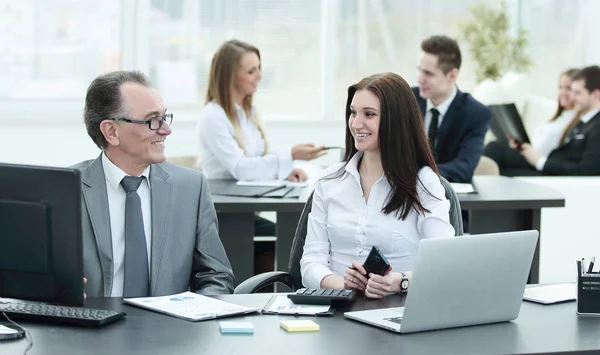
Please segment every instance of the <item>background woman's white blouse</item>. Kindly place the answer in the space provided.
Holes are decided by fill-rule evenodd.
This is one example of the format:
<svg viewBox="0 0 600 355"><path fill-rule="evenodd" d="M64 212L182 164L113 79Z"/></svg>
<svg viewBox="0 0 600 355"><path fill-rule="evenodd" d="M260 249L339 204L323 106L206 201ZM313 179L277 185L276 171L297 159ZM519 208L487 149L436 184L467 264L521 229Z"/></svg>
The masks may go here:
<svg viewBox="0 0 600 355"><path fill-rule="evenodd" d="M357 166L363 153L358 152L349 162L340 178L327 180L323 179L316 183L311 213L308 218L307 234L301 265L302 280L305 287L319 288L322 279L329 274L343 275L346 269L354 261L364 262L373 245L377 245L390 262L394 271L408 271L412 270L420 240L426 238L453 237L456 233L449 221L450 202L445 198L445 191L437 175L428 167L422 168L418 174L421 183L417 185L418 196L423 206L431 212L423 214L411 211L405 220L400 220L395 213L385 215L382 211L391 188L386 178L382 176L372 187L367 204L364 198ZM344 163L338 163L327 169L326 175L335 172L342 167Z"/></svg>
<svg viewBox="0 0 600 355"><path fill-rule="evenodd" d="M201 112L197 128L200 139L200 167L208 178L234 179L241 180L255 180L286 179L293 169L293 161L290 147L276 152L271 149L264 156L264 140L259 130L247 117L246 112L236 103L236 110L242 132L245 151L241 149L234 136L234 129L223 108L215 102L209 102Z"/></svg>
<svg viewBox="0 0 600 355"><path fill-rule="evenodd" d="M558 148L561 138L567 126L573 119L575 115L575 110L564 110L559 117L540 126L536 129L531 137L531 145L539 152L541 156L549 156L552 151Z"/></svg>

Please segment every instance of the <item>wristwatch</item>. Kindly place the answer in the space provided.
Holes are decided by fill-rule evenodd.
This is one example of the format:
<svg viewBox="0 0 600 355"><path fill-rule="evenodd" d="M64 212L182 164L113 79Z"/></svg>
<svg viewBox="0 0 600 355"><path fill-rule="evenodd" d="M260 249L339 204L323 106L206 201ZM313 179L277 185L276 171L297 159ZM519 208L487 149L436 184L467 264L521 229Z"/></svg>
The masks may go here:
<svg viewBox="0 0 600 355"><path fill-rule="evenodd" d="M402 277L402 279L400 283L400 293L406 293L408 290L409 284L409 280L407 274L403 272L400 272Z"/></svg>

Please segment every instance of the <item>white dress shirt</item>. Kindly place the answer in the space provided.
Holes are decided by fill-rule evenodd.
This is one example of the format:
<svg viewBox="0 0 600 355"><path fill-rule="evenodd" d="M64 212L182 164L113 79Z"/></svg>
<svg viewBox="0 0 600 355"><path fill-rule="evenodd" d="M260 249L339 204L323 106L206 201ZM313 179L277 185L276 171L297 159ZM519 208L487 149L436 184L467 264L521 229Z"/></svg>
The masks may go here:
<svg viewBox="0 0 600 355"><path fill-rule="evenodd" d="M430 99L427 99L426 103L425 122L425 126L424 124L426 134L429 130L429 127L431 123L432 117L431 109L436 108L439 112L438 125L438 129L441 125L442 121L450 106L457 94L457 90L454 85L452 94L445 100L436 107L433 104Z"/></svg>
<svg viewBox="0 0 600 355"><path fill-rule="evenodd" d="M585 124L589 122L600 110L593 110L581 116L580 120ZM542 155L538 160L535 165L536 170L541 171L542 171L548 158L549 153L548 155Z"/></svg>
<svg viewBox="0 0 600 355"><path fill-rule="evenodd" d="M543 156L547 156L555 149L559 146L560 140L566 128L573 119L575 115L575 110L564 110L555 120L547 122L537 128L531 138L531 145Z"/></svg>
<svg viewBox="0 0 600 355"><path fill-rule="evenodd" d="M127 174L108 159L104 153L102 155L102 164L106 179L107 195L108 199L110 223L112 242L113 266L113 280L111 293L111 297L123 297L124 269L125 245L125 208L126 192L120 183ZM136 192L140 195L148 259L149 275L150 273L151 247L151 199L149 179L150 166L140 175L145 177Z"/></svg>
<svg viewBox="0 0 600 355"><path fill-rule="evenodd" d="M319 288L323 278L332 274L343 275L346 269L355 261L364 262L372 247L377 245L392 265L392 271L408 271L412 270L420 240L426 238L452 237L456 234L449 220L450 203L445 197L445 191L437 175L428 167L422 168L417 174L422 184L418 184L417 191L420 201L429 213L417 213L412 209L405 220L400 220L395 213L385 215L382 211L392 187L383 175L372 187L366 204L361 185L358 164L363 154L359 151L349 162L340 178L319 180L315 186L312 208L308 218L307 232L303 255L300 263L303 285L312 288ZM336 163L326 170L326 176L339 170L345 163ZM424 191L425 187L432 195Z"/></svg>
<svg viewBox="0 0 600 355"><path fill-rule="evenodd" d="M215 102L209 102L201 112L198 127L198 133L200 137L200 167L208 178L225 178L241 180L265 180L278 179L283 180L287 178L293 169L293 161L290 147L276 152L271 149L264 155L264 140L258 128L247 117L245 110L236 104L237 115L242 132L245 151L241 149L234 137L234 129L223 108Z"/></svg>

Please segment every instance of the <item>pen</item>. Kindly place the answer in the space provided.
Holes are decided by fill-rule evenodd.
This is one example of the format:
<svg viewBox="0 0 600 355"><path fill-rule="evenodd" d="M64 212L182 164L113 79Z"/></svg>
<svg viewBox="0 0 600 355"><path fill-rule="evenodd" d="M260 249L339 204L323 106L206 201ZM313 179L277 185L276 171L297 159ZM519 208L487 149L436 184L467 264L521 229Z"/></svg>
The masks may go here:
<svg viewBox="0 0 600 355"><path fill-rule="evenodd" d="M581 261L580 260L576 260L577 267L577 271L578 277L581 277L582 273L581 265Z"/></svg>
<svg viewBox="0 0 600 355"><path fill-rule="evenodd" d="M594 255L591 259L588 270L588 273L592 273L593 272L593 268L595 260L595 256Z"/></svg>
<svg viewBox="0 0 600 355"><path fill-rule="evenodd" d="M582 273L586 274L584 273L586 273L586 269L585 258L582 258L581 261L581 265Z"/></svg>

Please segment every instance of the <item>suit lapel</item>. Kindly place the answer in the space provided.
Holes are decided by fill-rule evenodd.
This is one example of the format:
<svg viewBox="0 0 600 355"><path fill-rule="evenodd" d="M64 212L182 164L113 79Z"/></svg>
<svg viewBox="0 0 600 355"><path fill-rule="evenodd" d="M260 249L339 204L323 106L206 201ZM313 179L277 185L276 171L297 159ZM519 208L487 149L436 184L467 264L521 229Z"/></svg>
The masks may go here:
<svg viewBox="0 0 600 355"><path fill-rule="evenodd" d="M426 100L421 97L420 96L418 92L415 95L417 99L420 111L422 115L422 119L424 123L425 122L426 106Z"/></svg>
<svg viewBox="0 0 600 355"><path fill-rule="evenodd" d="M580 128L577 133L580 134L586 134L594 128L600 121L600 112L599 112L591 118L587 123L583 124Z"/></svg>
<svg viewBox="0 0 600 355"><path fill-rule="evenodd" d="M460 116L460 112L462 108L462 104L464 100L464 95L461 91L457 89L456 96L450 105L443 118L440 126L437 133L437 138L436 151L438 155L442 153L440 150L444 147L444 140L448 138L448 132L454 121Z"/></svg>
<svg viewBox="0 0 600 355"><path fill-rule="evenodd" d="M112 241L110 225L110 218L105 176L102 165L101 155L91 163L86 172L82 177L82 181L83 185L82 190L85 203L92 227L96 243L104 281L104 296L109 297L112 289L113 269Z"/></svg>
<svg viewBox="0 0 600 355"><path fill-rule="evenodd" d="M169 176L159 164L152 164L150 172L151 204L152 226L151 265L151 295L155 294L158 280L158 273L166 240L169 212L171 209L171 192L172 188L171 184L167 182Z"/></svg>

